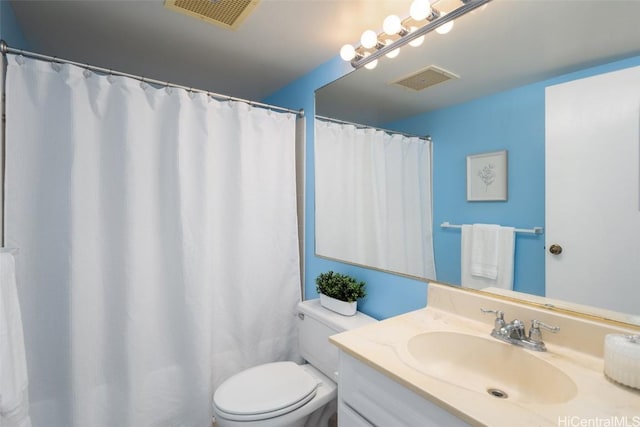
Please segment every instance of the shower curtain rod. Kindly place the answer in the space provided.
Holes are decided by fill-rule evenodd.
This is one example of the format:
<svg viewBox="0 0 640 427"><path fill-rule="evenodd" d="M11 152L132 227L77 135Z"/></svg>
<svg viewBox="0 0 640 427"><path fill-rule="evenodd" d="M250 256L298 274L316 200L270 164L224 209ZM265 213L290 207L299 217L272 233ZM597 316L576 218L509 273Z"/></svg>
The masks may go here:
<svg viewBox="0 0 640 427"><path fill-rule="evenodd" d="M4 40L0 40L0 53L3 55L10 53L57 63L64 63L73 65L93 71L95 71L109 75L113 75L127 77L146 83L154 84L159 86L183 89L189 92L202 93L212 97L228 101L233 101L245 103L253 106L271 110L276 110L295 114L300 117L304 117L304 109L296 110L230 96L167 82L130 74L114 70L76 62L52 56L40 54L10 47Z"/></svg>
<svg viewBox="0 0 640 427"><path fill-rule="evenodd" d="M412 134L397 131L378 127L361 124L333 118L328 117L324 116L316 115L315 117L323 121L327 121L335 123L342 124L352 125L358 128L364 129L369 128L388 133L402 135L408 137L415 137L431 142L432 140L430 135L423 136L419 136Z"/></svg>

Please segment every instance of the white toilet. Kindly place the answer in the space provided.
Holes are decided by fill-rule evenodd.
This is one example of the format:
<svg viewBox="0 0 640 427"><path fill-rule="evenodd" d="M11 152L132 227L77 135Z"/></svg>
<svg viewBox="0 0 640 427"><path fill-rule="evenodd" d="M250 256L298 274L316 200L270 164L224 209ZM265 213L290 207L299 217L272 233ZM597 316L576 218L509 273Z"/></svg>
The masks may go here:
<svg viewBox="0 0 640 427"><path fill-rule="evenodd" d="M218 387L214 395L214 415L219 427L241 426L280 427L326 426L329 418L335 413L337 390L338 350L328 340L329 336L377 321L359 312L349 317L340 315L321 307L318 298L299 303L297 317L300 355L309 363L301 365L291 362L277 362L265 364L250 368L231 377Z"/></svg>

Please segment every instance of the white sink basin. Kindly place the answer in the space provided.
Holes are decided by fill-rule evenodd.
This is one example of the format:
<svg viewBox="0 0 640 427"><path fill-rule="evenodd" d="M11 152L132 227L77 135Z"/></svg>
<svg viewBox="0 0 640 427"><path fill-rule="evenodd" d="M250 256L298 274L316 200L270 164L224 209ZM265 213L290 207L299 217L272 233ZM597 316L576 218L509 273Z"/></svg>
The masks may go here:
<svg viewBox="0 0 640 427"><path fill-rule="evenodd" d="M515 403L560 404L573 399L577 393L577 388L572 379L555 366L526 350L494 339L490 337L486 338L462 333L433 331L420 334L408 339L407 348L406 363L421 372L452 384L482 393L486 393L499 399L506 399Z"/></svg>

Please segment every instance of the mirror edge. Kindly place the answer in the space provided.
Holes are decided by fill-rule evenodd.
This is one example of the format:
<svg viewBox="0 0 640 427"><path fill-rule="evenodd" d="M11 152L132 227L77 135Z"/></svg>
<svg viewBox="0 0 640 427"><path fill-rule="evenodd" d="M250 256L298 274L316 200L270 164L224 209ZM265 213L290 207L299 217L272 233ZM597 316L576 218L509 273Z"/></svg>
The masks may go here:
<svg viewBox="0 0 640 427"><path fill-rule="evenodd" d="M513 302L570 316L582 319L604 323L609 325L640 330L640 325L619 319L614 315L623 316L631 316L624 313L612 312L610 316L600 315L583 311L579 311L579 307L576 304L576 308L563 307L559 304L570 304L565 302L552 300L546 297L526 294L515 291L506 291L503 293L496 293L495 290L489 291L464 287L457 285L435 280L426 280L427 286L431 283L435 283L441 285L454 287L469 292L492 297L502 300ZM542 302L543 300L548 301L552 301L555 303L546 302ZM518 295L507 295L507 293L512 293ZM517 296L522 295L522 297Z"/></svg>

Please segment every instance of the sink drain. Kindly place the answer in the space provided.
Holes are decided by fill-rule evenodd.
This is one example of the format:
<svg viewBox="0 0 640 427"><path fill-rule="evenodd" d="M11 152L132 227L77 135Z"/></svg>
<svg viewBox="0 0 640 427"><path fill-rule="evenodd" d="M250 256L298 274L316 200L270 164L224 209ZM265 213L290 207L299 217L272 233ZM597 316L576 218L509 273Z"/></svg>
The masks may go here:
<svg viewBox="0 0 640 427"><path fill-rule="evenodd" d="M489 394L497 398L504 399L508 398L508 394L505 392L499 389L493 388L488 388L487 391Z"/></svg>

